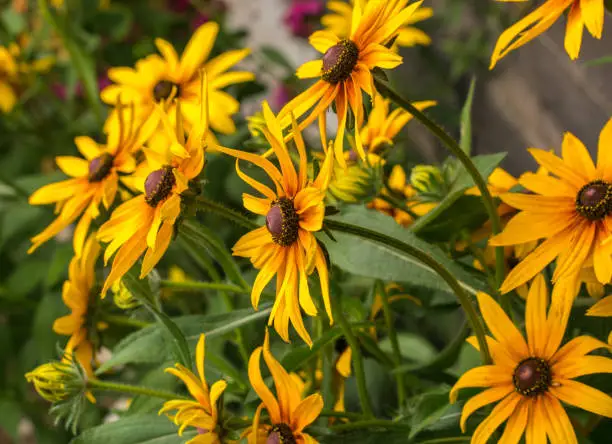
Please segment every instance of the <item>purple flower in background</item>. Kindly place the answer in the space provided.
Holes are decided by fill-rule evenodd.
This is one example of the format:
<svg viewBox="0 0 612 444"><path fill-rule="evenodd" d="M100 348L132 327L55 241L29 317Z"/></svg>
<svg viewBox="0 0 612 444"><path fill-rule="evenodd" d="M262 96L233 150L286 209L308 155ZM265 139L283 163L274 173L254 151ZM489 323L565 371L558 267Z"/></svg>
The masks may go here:
<svg viewBox="0 0 612 444"><path fill-rule="evenodd" d="M67 100L67 86L61 83L57 82L51 85L51 89L56 96L61 100ZM106 73L99 75L97 80L98 86L99 91L112 84ZM79 81L76 85L75 90L75 97L80 98L84 96L83 84Z"/></svg>
<svg viewBox="0 0 612 444"><path fill-rule="evenodd" d="M291 5L285 15L284 20L285 24L289 27L293 34L297 36L306 38L313 32L318 23L320 17L324 11L324 5L322 0L293 0Z"/></svg>
<svg viewBox="0 0 612 444"><path fill-rule="evenodd" d="M182 13L187 11L191 6L191 1L189 0L168 0L168 7L172 10L178 13Z"/></svg>
<svg viewBox="0 0 612 444"><path fill-rule="evenodd" d="M289 89L285 84L281 83L276 86L272 91L271 104L272 108L276 111L280 111L285 104L290 100L291 93Z"/></svg>
<svg viewBox="0 0 612 444"><path fill-rule="evenodd" d="M195 18L191 21L191 28L194 30L198 28L205 23L209 22L210 21L210 17L206 14L198 13Z"/></svg>

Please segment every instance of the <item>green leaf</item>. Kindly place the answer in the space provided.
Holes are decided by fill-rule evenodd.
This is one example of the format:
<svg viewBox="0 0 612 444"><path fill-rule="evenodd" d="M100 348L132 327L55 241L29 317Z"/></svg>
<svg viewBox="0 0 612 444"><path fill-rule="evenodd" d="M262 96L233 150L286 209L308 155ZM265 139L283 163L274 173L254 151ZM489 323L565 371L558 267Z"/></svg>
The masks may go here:
<svg viewBox="0 0 612 444"><path fill-rule="evenodd" d="M603 65L607 64L612 63L612 56L603 56L603 57L588 61L584 62L582 66L590 67Z"/></svg>
<svg viewBox="0 0 612 444"><path fill-rule="evenodd" d="M473 100L475 91L476 81L475 76L471 81L469 91L461 113L460 130L460 146L465 153L469 155L471 154L472 146L472 117L471 119Z"/></svg>
<svg viewBox="0 0 612 444"><path fill-rule="evenodd" d="M446 197L431 211L416 221L409 229L416 233L420 233L424 228L439 218L448 218L449 216L446 212L458 199L462 197L467 189L475 185L472 178L464 167L461 166ZM475 156L471 159L479 173L486 181L493 171L505 157L507 153L498 153L494 154Z"/></svg>
<svg viewBox="0 0 612 444"><path fill-rule="evenodd" d="M122 339L114 348L112 357L99 368L97 373L101 374L118 365L152 363L167 361L172 358L172 344L168 341L161 324L154 324L128 335ZM251 322L261 321L269 315L270 309L263 306L260 311L254 313L252 309L235 310L230 313L218 315L191 315L171 319L174 324L178 327L184 336L195 342L201 333L205 333L208 339L221 336Z"/></svg>
<svg viewBox="0 0 612 444"><path fill-rule="evenodd" d="M408 440L408 434L407 430L398 431L396 430L377 430L373 428L366 430L360 430L347 433L333 434L321 437L319 440L321 444L379 444L383 443L388 444L405 444Z"/></svg>
<svg viewBox="0 0 612 444"><path fill-rule="evenodd" d="M433 345L423 337L412 333L402 332L397 334L401 357L422 363L429 362L435 358L437 351ZM385 338L377 343L382 351L391 355L392 353L392 346L389 338Z"/></svg>
<svg viewBox="0 0 612 444"><path fill-rule="evenodd" d="M458 419L458 415L453 415L443 418L448 411L452 408L456 410L459 408L450 404L449 397L449 388L442 388L429 392L425 393L411 400L415 405L414 410L411 416L411 422L412 428L410 432L410 439L416 437L419 433L433 427L442 428L450 422L455 423ZM442 419L447 423L442 425Z"/></svg>
<svg viewBox="0 0 612 444"><path fill-rule="evenodd" d="M183 237L188 242L205 250L218 261L228 278L233 282L244 288L251 288L244 279L238 266L221 239L218 238L212 231L200 224L190 221L186 221L181 225L179 237Z"/></svg>
<svg viewBox="0 0 612 444"><path fill-rule="evenodd" d="M438 290L449 291L447 284L430 268L416 259L409 257L393 248L373 241L334 231L337 243L326 238L322 239L330 255L331 261L342 269L350 273L386 281L407 282L413 285ZM361 207L351 207L340 216L336 216L331 218L379 232L408 244L431 256L451 272L461 283L466 290L473 294L486 289L486 284L466 272L452 261L438 248L416 237L413 233L397 224L393 219L386 215Z"/></svg>
<svg viewBox="0 0 612 444"><path fill-rule="evenodd" d="M12 400L0 398L0 430L4 430L14 441L18 441L18 429L19 423L23 415L19 404Z"/></svg>
<svg viewBox="0 0 612 444"><path fill-rule="evenodd" d="M453 437L434 439L430 439L423 441L419 441L418 444L458 444L467 443L471 441L471 437L459 436L461 437Z"/></svg>
<svg viewBox="0 0 612 444"><path fill-rule="evenodd" d="M154 414L138 415L126 417L112 423L101 425L85 431L79 436L71 440L69 444L181 444L194 437L198 433L195 430L186 432L182 437L178 437L178 428L167 417Z"/></svg>
<svg viewBox="0 0 612 444"><path fill-rule="evenodd" d="M121 280L133 296L146 306L146 307L166 329L173 339L173 343L177 352L177 357L182 364L187 368L191 368L191 356L188 344L182 332L172 320L158 308L154 301L157 299L152 290L151 285L151 274L142 280L137 277L139 266L137 263Z"/></svg>
<svg viewBox="0 0 612 444"><path fill-rule="evenodd" d="M273 47L266 45L260 47L259 52L267 59L275 64L280 66L286 69L291 72L294 72L294 67L283 54Z"/></svg>

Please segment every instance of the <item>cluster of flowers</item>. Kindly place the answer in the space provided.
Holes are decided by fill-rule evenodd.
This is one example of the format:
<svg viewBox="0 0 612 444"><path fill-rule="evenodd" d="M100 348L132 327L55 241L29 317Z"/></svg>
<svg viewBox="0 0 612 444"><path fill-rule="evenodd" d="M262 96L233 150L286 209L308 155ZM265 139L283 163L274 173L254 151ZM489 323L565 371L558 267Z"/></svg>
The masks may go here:
<svg viewBox="0 0 612 444"><path fill-rule="evenodd" d="M328 258L314 235L323 228L326 196L353 202L368 168L385 164L381 152L413 116L400 109L390 110L390 103L377 94L373 71L398 67L403 62L392 43L401 44L406 26L427 15L420 1L408 4L408 0L355 0L352 6L335 0L330 8L342 15L327 18L329 29L312 33L310 43L323 56L298 68L297 77L318 79L313 85L288 103L276 116L265 102L260 130L272 149L264 155L220 146L213 132L232 133L235 129L231 118L239 106L222 88L254 78L249 72L226 71L249 54L247 50L229 51L207 62L219 26L212 22L199 27L180 58L170 43L157 39L159 53L138 61L135 68L114 68L108 72L113 84L102 91L102 100L114 107L104 128L108 142L102 145L85 136L75 139L83 158L57 157L57 165L71 179L44 187L30 196L32 205L55 203L58 218L33 240L32 251L78 219L73 239L75 255L62 295L72 314L56 321L55 331L70 336L65 363L42 366L27 375L42 395L53 400L62 396L63 381L54 375L74 357L92 379L93 350L84 324L90 292L96 287L94 269L104 243L104 261L114 260L101 292L102 297L142 256L141 279L153 269L167 250L175 229L200 191L197 183L209 151L236 157L236 174L263 196L243 195L244 208L265 218L265 225L244 235L233 248L234 255L248 258L259 271L252 290L252 304L256 309L263 289L276 276L276 295L269 322L286 342L290 323L306 344L313 344L301 315L317 316L318 310L310 294L308 276L317 271L327 317L333 322L329 289ZM543 169L515 179L499 169L490 177L489 190L503 202L497 209L505 224L503 232L489 239L489 247L509 246L507 257L514 262L499 292L507 293L526 284L526 340L494 298L479 292L478 304L492 337L486 338L493 362L466 372L451 389L451 402L456 400L458 390L467 387L488 387L465 404L460 427L477 408L500 401L473 434L472 443L486 443L503 421L508 421L500 442L518 442L524 433L528 443L577 443L575 431L560 401L612 418L612 397L573 379L591 373L612 372L612 359L587 354L609 345L590 336L580 336L561 346L574 299L583 280L600 287L612 281L612 119L601 132L597 166L582 143L568 132L564 138L561 157L540 149L529 150ZM303 430L319 416L324 404L318 393L302 399L303 381L287 372L271 354L268 331L263 345L254 351L249 361L249 379L262 402L245 434L250 442L285 443L317 442ZM227 385L223 380L208 387L204 375L205 338L202 334L196 349L197 376L180 364L168 371L183 380L194 400L169 400L162 410L180 426L179 434L187 427L197 428L199 434L190 443L221 443L218 402ZM566 46L571 57L577 58L583 26L599 38L603 24L603 1L549 1L500 36L491 64L547 28L570 7ZM437 168L423 167L413 172L410 185L403 170L394 168L387 191L370 205L393 216L405 227L437 205L414 200L417 192L443 176ZM300 131L318 120L322 150L317 177L308 177L308 152ZM261 168L269 176L273 189L248 175L240 168L240 159ZM329 141L326 132L326 110L334 104L339 126L335 140ZM276 396L268 389L259 370L262 353L276 386ZM612 301L609 296L590 308L590 315L612 315ZM551 299L541 271L556 259ZM366 121L362 91L375 102ZM107 211L113 211L95 233L90 229ZM295 168L288 141L294 142L299 163ZM345 133L352 125L351 150L345 149ZM400 209L389 199L393 193L403 196ZM346 377L350 372L345 360L337 368ZM422 110L436 103L424 102L413 105ZM529 192L511 192L518 184ZM487 267L486 255L479 266ZM262 423L263 408L269 413Z"/></svg>

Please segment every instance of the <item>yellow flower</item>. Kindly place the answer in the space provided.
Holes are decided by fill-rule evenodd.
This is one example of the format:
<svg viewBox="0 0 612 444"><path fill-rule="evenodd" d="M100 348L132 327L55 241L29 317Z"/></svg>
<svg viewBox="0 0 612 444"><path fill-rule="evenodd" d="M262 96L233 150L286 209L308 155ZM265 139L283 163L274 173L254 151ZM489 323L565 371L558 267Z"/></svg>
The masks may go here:
<svg viewBox="0 0 612 444"><path fill-rule="evenodd" d="M397 195L402 196L401 200L416 216L423 216L433 209L438 203L426 202L421 202L416 199L416 191L411 185L407 183L407 177L403 168L399 165L395 165L392 170L387 183L388 189ZM398 224L406 227L412 224L414 221L413 217L405 211L397 208L383 197L391 195L387 189L383 189L380 197L375 198L368 204L368 208L372 208L389 215L393 217Z"/></svg>
<svg viewBox="0 0 612 444"><path fill-rule="evenodd" d="M359 163L355 151L345 152L345 155L347 164L346 168L336 165L333 171L333 175L328 188L328 198L332 203L337 200L349 203L356 203L372 194L375 190L376 178L382 176L382 167L385 163L385 160L375 154L368 153L365 162Z"/></svg>
<svg viewBox="0 0 612 444"><path fill-rule="evenodd" d="M180 111L180 105L176 107L177 121L176 130L171 124L168 118L161 110L157 109L162 121L164 134L170 141L167 150L163 153L149 151L147 156L148 174L145 180L140 180L136 185L141 194L125 202L114 210L109 220L99 228L98 239L108 244L104 255L105 263L115 254L111 270L104 284L102 295L131 268L141 255L145 253L141 269L141 278L147 275L159 261L168 248L174 231L174 225L181 212L181 194L188 189L190 181L199 175L204 165L204 141L208 132L208 105L206 89L206 79L204 78L201 86L203 90L201 110L202 117L191 130L186 141Z"/></svg>
<svg viewBox="0 0 612 444"><path fill-rule="evenodd" d="M94 233L87 239L81 257L74 257L71 261L69 267L69 279L64 283L62 291L62 298L67 307L71 309L71 314L59 318L54 322L53 329L58 334L70 336L66 349L66 353L73 353L89 377L93 375L92 363L94 358L94 350L90 338L91 320L88 316L90 307L90 298L94 296L93 291L95 284L95 265L100 253L100 246L96 239Z"/></svg>
<svg viewBox="0 0 612 444"><path fill-rule="evenodd" d="M117 307L123 310L128 310L139 306L142 304L134 296L125 285L122 280L118 280L111 286L111 290L113 294L113 301Z"/></svg>
<svg viewBox="0 0 612 444"><path fill-rule="evenodd" d="M55 203L59 216L43 231L31 239L33 244L28 252L31 253L43 243L55 236L81 216L74 233L73 242L76 256L80 256L92 221L100 213L99 208L102 203L107 210L113 203L116 196L121 173L132 173L136 167L133 155L150 136L157 125L157 119L149 119L148 123L141 126L135 124L133 112L129 118L124 118L124 106L119 104L118 111L120 118L109 125L106 145L99 145L89 137L82 136L75 138L75 144L84 158L69 156L60 156L56 158L57 165L70 179L42 187L30 196L29 203L33 205L41 205Z"/></svg>
<svg viewBox="0 0 612 444"><path fill-rule="evenodd" d="M160 38L156 39L155 43L162 56L154 54L136 62L135 68L121 67L108 69L108 77L116 83L107 87L101 92L102 101L113 106L119 97L135 103L139 114L154 115L155 103L164 104L169 115L175 116L176 99L180 99L182 116L189 130L199 119L200 100L200 78L198 74L202 69L206 70L209 87L209 98L212 117L210 125L216 131L226 134L235 133L235 126L231 116L239 110L239 103L222 89L230 85L253 80L254 74L242 71L226 72L250 53L248 49L228 51L212 59L207 61L219 30L218 23L208 22L198 28L187 45L180 59L170 43Z"/></svg>
<svg viewBox="0 0 612 444"><path fill-rule="evenodd" d="M415 13L422 1L414 3L407 7L408 0L368 1L363 9L359 3L354 6L351 32L347 39L328 31L318 31L312 34L309 40L312 46L324 55L321 59L308 62L300 67L297 71L298 78L320 78L316 83L285 105L279 114L283 128L291 124L291 114L295 114L296 118L308 113L299 125L300 131L318 118L322 141L325 147L325 117L328 106L335 101L339 124L334 149L337 161L343 168L347 165L343 154L344 138L349 106L355 118L355 127L360 129L364 119L362 91L373 97L374 93L373 77L370 71L375 68L390 69L397 67L402 63L402 58L383 45L395 36L399 28ZM356 149L361 158L366 159L359 130L354 132Z"/></svg>
<svg viewBox="0 0 612 444"><path fill-rule="evenodd" d="M327 1L327 7L332 13L326 15L321 18L321 23L330 31L342 38L347 38L350 34L353 11L353 5L356 1L360 1L360 7L363 9L367 1L376 1L374 0L351 0L350 4L345 1L333 0ZM402 25L399 29L393 49L397 50L399 46L410 47L418 45L429 45L431 41L430 37L422 31L410 25L423 21L433 16L433 8L423 7L415 11Z"/></svg>
<svg viewBox="0 0 612 444"><path fill-rule="evenodd" d="M241 178L265 197L261 198L246 194L242 194L245 208L266 218L266 225L244 235L233 247L233 255L249 258L255 267L260 271L254 283L251 298L253 307L257 308L262 291L276 274L276 298L269 321L284 340L289 341L289 321L302 339L310 345L312 341L304 325L300 307L310 316L317 316L317 310L308 288L308 276L317 268L325 307L331 323L332 319L328 283L328 268L324 254L313 233L321 230L325 211L324 201L333 166L333 155L329 149L318 176L314 181L308 179L306 149L297 122L293 121L294 137L299 157L299 168L297 172L284 141L279 121L272 112L267 102L263 102L263 110L266 126L262 131L270 144L280 164L280 170L264 157L245 152L222 147L217 147L220 151L237 158L236 171ZM239 167L239 158L248 161L265 170L275 187L275 191L245 174Z"/></svg>
<svg viewBox="0 0 612 444"><path fill-rule="evenodd" d="M520 211L507 224L502 233L490 239L489 244L495 246L516 245L547 238L508 274L500 290L505 293L528 281L557 257L557 265L553 275L553 282L565 276L577 276L584 266L593 266L597 279L602 283L609 283L612 277L612 244L604 242L610 235L612 192L612 159L609 148L612 143L612 118L601 132L599 142L598 163L596 167L583 143L569 132L565 134L562 147L562 159L545 150L529 149L536 161L550 172L550 177L527 172L519 178L519 184L535 194L515 193L503 193L499 196L504 202Z"/></svg>
<svg viewBox="0 0 612 444"><path fill-rule="evenodd" d="M578 58L581 47L583 32L585 26L593 37L601 39L604 22L604 0L548 0L532 12L507 29L500 35L492 55L490 69L494 68L498 61L511 51L520 47L532 40L550 28L565 11L569 9L565 38L565 50L573 61ZM497 0L504 1L523 2L528 0Z"/></svg>
<svg viewBox="0 0 612 444"><path fill-rule="evenodd" d="M196 427L199 435L188 441L187 444L222 444L217 431L219 417L217 404L219 399L227 387L227 383L222 380L216 382L209 388L205 378L205 335L201 334L196 349L196 363L198 376L194 375L191 371L180 364L175 364L175 368L167 368L165 371L175 376L183 381L194 400L173 400L165 402L159 414L166 413L173 422L180 426L178 433L181 437L186 427ZM177 410L176 414L172 415L166 412Z"/></svg>
<svg viewBox="0 0 612 444"><path fill-rule="evenodd" d="M261 434L267 437L267 443L319 443L314 438L304 432L305 428L317 419L323 408L323 400L320 394L315 393L302 400L302 391L303 383L297 375L290 375L274 357L271 353L270 348L269 333L266 328L264 345L257 348L250 357L248 369L249 379L254 390L262 401L255 414L248 440L249 444L256 444L261 441ZM276 398L263 381L260 366L262 352L267 366L269 369L276 388ZM267 410L271 425L260 425L260 417L263 407Z"/></svg>
<svg viewBox="0 0 612 444"><path fill-rule="evenodd" d="M25 377L27 381L33 384L37 392L41 397L50 402L58 402L64 400L69 397L71 393L70 384L74 379L72 372L73 370L70 362L52 362L41 365L30 372L26 373Z"/></svg>
<svg viewBox="0 0 612 444"><path fill-rule="evenodd" d="M413 119L413 115L401 108L397 108L391 111L391 101L383 98L380 94L375 93L373 100L373 107L368 117L368 120L361 130L361 139L364 147L371 153L378 153L385 145L392 146L393 140L399 133L405 125ZM437 101L421 101L411 103L419 110L423 110L436 105Z"/></svg>
<svg viewBox="0 0 612 444"><path fill-rule="evenodd" d="M592 351L608 345L590 336L576 337L560 348L571 309L565 295L556 293L570 290L557 284L553 292L552 301L547 316L548 294L545 279L540 275L533 280L528 296L525 316L527 341L497 303L489 296L483 293L476 294L482 315L493 337L486 337L494 364L473 368L460 377L450 393L451 402L455 402L459 389L469 387L484 387L488 389L465 402L460 423L463 432L468 418L476 409L500 400L491 413L476 429L470 441L474 444L485 444L500 425L507 420L505 430L499 442L518 442L524 432L528 443L546 444L548 438L552 444L565 444L578 443L573 427L560 401L608 417L612 417L612 397L573 378L598 373L612 373L612 359L601 356L587 356ZM470 343L475 344L475 339L471 338Z"/></svg>

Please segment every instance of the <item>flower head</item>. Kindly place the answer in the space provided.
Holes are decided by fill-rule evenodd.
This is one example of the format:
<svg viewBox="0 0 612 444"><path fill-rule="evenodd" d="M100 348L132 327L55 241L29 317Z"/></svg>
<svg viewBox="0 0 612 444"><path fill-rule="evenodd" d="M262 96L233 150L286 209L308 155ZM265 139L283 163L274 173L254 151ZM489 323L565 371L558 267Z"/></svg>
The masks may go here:
<svg viewBox="0 0 612 444"><path fill-rule="evenodd" d="M89 137L82 136L75 138L75 143L83 158L70 156L61 156L56 158L57 165L70 179L44 186L31 195L29 201L33 205L41 205L55 203L59 216L43 231L31 239L33 244L30 249L30 253L81 217L76 227L73 242L76 256L80 256L92 221L100 214L100 204L109 209L115 200L121 174L132 173L136 166L133 153L140 149L156 128L158 120L150 119L142 125L136 124L132 106L129 107L130 115L126 116L126 107L119 103L118 108L119 118L112 121L107 127L107 145L99 145Z"/></svg>
<svg viewBox="0 0 612 444"><path fill-rule="evenodd" d="M59 318L54 322L53 329L58 334L71 336L65 349L69 352L73 352L76 358L89 376L93 375L92 363L94 358L94 352L93 345L90 339L91 317L90 319L91 297L95 296L93 291L95 283L95 265L100 252L100 246L96 239L94 233L87 239L81 257L74 257L69 266L69 278L64 284L62 292L62 298L67 307L71 309L71 314Z"/></svg>
<svg viewBox="0 0 612 444"><path fill-rule="evenodd" d="M519 178L519 184L533 193L503 193L499 196L503 202L520 211L507 224L502 233L490 239L489 245L500 246L523 244L545 238L547 239L526 257L509 273L500 290L505 293L528 281L557 257L557 265L553 275L553 282L567 276L577 276L584 266L593 266L596 277L602 283L608 283L612 278L612 244L603 242L611 235L612 217L612 159L609 154L612 138L612 118L600 133L597 167L593 162L584 144L570 133L566 133L563 141L561 158L545 150L533 149L529 150L537 162L548 170L550 175L526 173Z"/></svg>
<svg viewBox="0 0 612 444"><path fill-rule="evenodd" d="M370 97L374 96L373 76L370 71L375 68L393 69L402 63L402 58L383 45L395 36L402 24L412 16L423 1L419 1L407 6L408 0L371 0L362 8L361 2L356 3L354 8L350 35L343 37L329 31L318 31L312 34L309 40L312 46L323 55L321 59L308 62L298 69L297 76L301 78L320 78L315 84L289 102L279 113L283 128L291 125L291 114L295 114L296 118L308 114L299 124L300 131L318 118L323 143L326 144L325 125L325 115L328 107L335 101L339 124L334 147L336 159L341 166L346 167L346 162L343 155L344 137L350 107L355 119L356 128L360 128L364 119L362 91L365 91ZM356 151L365 160L365 153L359 131L355 131Z"/></svg>
<svg viewBox="0 0 612 444"><path fill-rule="evenodd" d="M61 401L69 397L70 393L68 384L73 378L71 372L71 367L70 363L62 362L50 362L41 365L25 375L27 381L33 384L37 392L41 397L50 402L56 402Z"/></svg>
<svg viewBox="0 0 612 444"><path fill-rule="evenodd" d="M264 345L257 348L250 357L248 369L249 379L254 390L262 401L256 412L249 436L249 444L261 442L260 435L267 436L267 443L281 444L300 443L318 443L309 435L304 433L304 429L318 417L323 408L323 400L320 394L315 393L302 400L302 389L303 383L297 375L290 375L274 357L271 353L270 348L269 332L266 330ZM266 364L272 376L276 390L276 397L266 385L262 377L260 365L262 352ZM270 424L260 425L260 415L264 407L269 415Z"/></svg>
<svg viewBox="0 0 612 444"><path fill-rule="evenodd" d="M338 0L331 0L327 2L327 8L332 12L321 17L321 22L327 29L340 37L348 37L350 34L353 14L353 10L355 2L360 2L360 8L364 8L365 3L373 0L352 0L348 1ZM408 47L419 45L429 45L432 39L425 33L412 25L425 20L433 16L433 9L428 7L423 7L416 10L402 25L399 29L393 47L396 51L399 46Z"/></svg>
<svg viewBox="0 0 612 444"><path fill-rule="evenodd" d="M296 171L283 138L280 122L272 112L268 104L264 102L262 111L267 125L262 130L280 164L280 170L271 162L262 156L218 146L219 151L237 158L236 169L239 176L265 197L258 197L244 193L243 198L245 209L266 217L266 225L243 236L233 248L233 254L249 258L255 267L261 269L253 286L251 297L252 305L257 308L262 291L272 278L277 275L276 298L269 321L284 340L289 341L289 321L304 341L311 344L311 339L303 323L300 307L311 317L318 314L308 286L308 276L317 268L324 302L328 317L332 320L328 283L328 268L324 254L313 233L320 230L323 224L325 191L329 183L333 166L333 157L329 149L316 180L310 180L307 175L307 160L305 144L294 120L295 140L299 157L299 167ZM274 190L248 176L240 169L239 159L246 160L263 169L268 175L275 186Z"/></svg>
<svg viewBox="0 0 612 444"><path fill-rule="evenodd" d="M499 37L492 55L490 68L493 69L499 60L515 49L521 47L547 30L568 10L565 40L565 49L572 60L577 59L580 52L583 33L585 27L594 38L601 39L604 22L604 0L546 0L542 5L503 32ZM525 0L512 0L516 1L527 1Z"/></svg>
<svg viewBox="0 0 612 444"><path fill-rule="evenodd" d="M141 255L145 253L141 269L141 278L147 275L159 261L168 248L174 231L174 225L181 212L182 195L189 187L189 181L197 177L204 167L204 146L208 128L208 105L206 89L206 79L203 79L201 113L202 117L191 130L186 141L179 104L176 109L177 124L174 128L166 115L157 107L163 127L163 136L169 141L163 150L145 150L147 157L147 176L135 184L140 194L125 202L114 210L109 220L99 228L98 239L108 244L104 255L105 263L115 254L111 270L104 284L102 295L131 268Z"/></svg>
<svg viewBox="0 0 612 444"><path fill-rule="evenodd" d="M203 68L207 74L209 86L209 99L213 116L211 128L225 134L233 133L236 129L231 117L239 108L239 103L222 89L230 85L253 80L253 73L239 71L228 72L226 71L249 54L249 49L229 51L207 61L219 30L219 25L211 21L197 28L180 58L170 43L159 38L154 41L161 55L153 54L136 62L135 68L121 67L109 69L108 76L115 84L107 87L101 93L102 100L106 103L114 105L119 97L135 103L139 115L154 115L155 104L162 104L170 116L175 116L176 99L180 100L182 117L188 129L196 123L199 117L200 101L200 80L199 73Z"/></svg>
<svg viewBox="0 0 612 444"><path fill-rule="evenodd" d="M464 432L467 419L476 410L490 403L500 401L490 414L477 428L472 437L472 444L485 444L494 431L507 419L507 424L500 442L518 442L525 432L529 442L546 442L546 435L552 444L578 443L573 427L560 401L603 416L612 417L612 397L573 378L596 373L612 373L612 359L601 356L589 356L588 353L608 345L592 337L580 335L561 347L571 307L562 291L574 292L564 282L557 284L554 289L547 315L548 295L545 279L540 275L534 279L527 298L526 315L527 341L497 303L489 296L483 293L477 295L480 310L493 337L486 337L494 364L473 368L460 377L450 393L451 402L455 402L459 389L469 387L482 387L487 389L469 400L464 405L460 424ZM470 343L475 344L475 339L471 338Z"/></svg>
<svg viewBox="0 0 612 444"><path fill-rule="evenodd" d="M179 426L179 436L181 436L186 427L196 427L199 432L198 436L189 441L188 444L221 444L217 429L219 417L218 404L219 399L227 387L227 383L222 380L216 382L209 388L205 378L205 335L201 334L196 347L196 363L198 374L197 376L180 364L176 364L174 368L168 368L164 370L182 380L194 400L175 400L167 401L159 412L160 415L164 413ZM173 415L167 413L174 410L178 411Z"/></svg>

